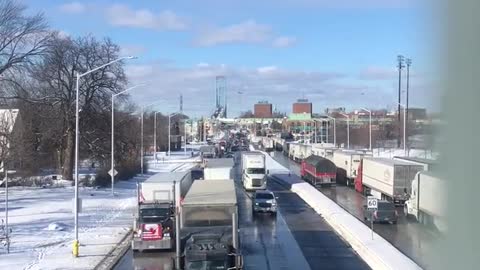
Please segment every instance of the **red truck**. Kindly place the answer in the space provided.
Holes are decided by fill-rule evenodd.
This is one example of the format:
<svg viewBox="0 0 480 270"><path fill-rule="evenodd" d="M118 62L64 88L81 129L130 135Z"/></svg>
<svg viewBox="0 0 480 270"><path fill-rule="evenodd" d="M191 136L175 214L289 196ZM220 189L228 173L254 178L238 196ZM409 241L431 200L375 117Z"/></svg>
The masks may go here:
<svg viewBox="0 0 480 270"><path fill-rule="evenodd" d="M354 181L355 190L360 193L363 193L363 187L362 176L362 172L363 158L360 162L359 166L357 170L357 175Z"/></svg>
<svg viewBox="0 0 480 270"><path fill-rule="evenodd" d="M333 162L328 159L319 156L311 155L310 156L302 160L301 167L301 175L302 179L306 180L311 184L316 187L318 186L336 184L336 175L337 167Z"/></svg>

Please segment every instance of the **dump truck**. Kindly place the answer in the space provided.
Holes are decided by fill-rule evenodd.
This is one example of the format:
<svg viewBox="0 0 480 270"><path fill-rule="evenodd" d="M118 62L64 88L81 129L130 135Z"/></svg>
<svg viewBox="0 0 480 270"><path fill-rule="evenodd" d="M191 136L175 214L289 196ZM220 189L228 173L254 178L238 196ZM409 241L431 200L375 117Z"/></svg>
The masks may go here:
<svg viewBox="0 0 480 270"><path fill-rule="evenodd" d="M192 184L192 179L189 170L182 172L164 172L153 175L143 182L137 184L137 207L134 220L133 231L133 236L131 245L133 251L139 251L155 249L172 249L174 246L175 227L173 223L173 217L175 205L180 205L181 200L186 194Z"/></svg>
<svg viewBox="0 0 480 270"><path fill-rule="evenodd" d="M204 162L204 180L227 179L232 179L233 177L233 169L234 163L233 158L220 158L216 159L205 159Z"/></svg>
<svg viewBox="0 0 480 270"><path fill-rule="evenodd" d="M325 158L313 155L312 155L302 161L301 166L301 178L305 180L314 186L317 187L334 184L336 183L336 174L337 168L333 162Z"/></svg>
<svg viewBox="0 0 480 270"><path fill-rule="evenodd" d="M185 270L208 269L228 269L236 266L241 268L241 257L239 249L238 224L238 212L236 195L234 183L233 179L225 179L223 180L213 180L195 181L186 196L182 204L181 233L181 241L183 249L183 265Z"/></svg>
<svg viewBox="0 0 480 270"><path fill-rule="evenodd" d="M418 172L423 170L423 166L400 160L396 160L387 158L371 157L364 157L362 165L362 175L361 179L364 193L369 194L379 199L386 200L393 202L396 204L402 204L407 200L410 193L412 180Z"/></svg>
<svg viewBox="0 0 480 270"><path fill-rule="evenodd" d="M421 223L444 232L446 231L446 221L445 221L447 202L447 182L432 172L422 171L417 173L412 182L410 197L405 203L404 208L404 212L406 216L412 216Z"/></svg>

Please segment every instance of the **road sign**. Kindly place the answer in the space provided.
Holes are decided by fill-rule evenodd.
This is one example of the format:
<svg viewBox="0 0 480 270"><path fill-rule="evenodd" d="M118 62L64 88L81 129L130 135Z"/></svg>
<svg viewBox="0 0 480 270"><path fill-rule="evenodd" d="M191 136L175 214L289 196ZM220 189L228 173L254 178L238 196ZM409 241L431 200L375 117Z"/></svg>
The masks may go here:
<svg viewBox="0 0 480 270"><path fill-rule="evenodd" d="M372 196L368 196L367 199L367 207L368 209L372 209L377 210L378 208L378 199Z"/></svg>
<svg viewBox="0 0 480 270"><path fill-rule="evenodd" d="M113 171L113 176L116 176L118 173L114 168ZM108 173L111 177L112 175L112 171L111 169Z"/></svg>

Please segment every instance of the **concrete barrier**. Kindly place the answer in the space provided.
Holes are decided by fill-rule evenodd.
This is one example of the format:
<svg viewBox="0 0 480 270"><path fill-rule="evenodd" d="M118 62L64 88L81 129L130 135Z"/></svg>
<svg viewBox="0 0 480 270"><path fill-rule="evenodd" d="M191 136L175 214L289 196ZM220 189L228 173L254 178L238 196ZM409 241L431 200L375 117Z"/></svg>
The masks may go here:
<svg viewBox="0 0 480 270"><path fill-rule="evenodd" d="M270 177L297 194L332 226L338 234L342 236L368 265L373 269L400 269L404 270L415 269L422 269L416 263L402 253L386 240L376 233L373 234L373 240L370 228L342 208L315 188L292 173L279 172L278 163L267 155L267 165L274 162L278 165L273 167L273 171L278 171L278 174L271 174Z"/></svg>

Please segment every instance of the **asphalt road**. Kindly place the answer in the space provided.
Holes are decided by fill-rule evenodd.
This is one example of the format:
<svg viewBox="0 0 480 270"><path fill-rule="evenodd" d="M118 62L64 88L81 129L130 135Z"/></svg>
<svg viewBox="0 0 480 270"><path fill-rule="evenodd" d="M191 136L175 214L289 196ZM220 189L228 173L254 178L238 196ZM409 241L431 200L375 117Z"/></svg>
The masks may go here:
<svg viewBox="0 0 480 270"><path fill-rule="evenodd" d="M437 232L431 231L422 225L416 222L406 218L401 207L396 209L399 214L399 219L397 225L387 224L374 224L374 231L380 235L417 263L424 269L429 269L428 260L433 256L435 243L441 237ZM363 195L356 192L353 188L340 185L334 187L324 188L319 190L346 210L351 214L363 221L363 206L365 199ZM274 159L289 169L296 174L300 176L300 165L290 160L280 152L274 152Z"/></svg>
<svg viewBox="0 0 480 270"><path fill-rule="evenodd" d="M237 188L237 197L239 208L240 243L242 253L244 257L244 269L269 269L346 269L370 269L358 256L333 230L324 220L299 197L269 178L268 188L274 192L278 198L279 208L279 213L275 216L267 214L260 214L253 217L251 211L251 194L244 191L241 187L239 169L235 168L235 180ZM130 249L114 269L142 269L169 270L174 268L170 257L174 256L174 252L161 252L133 253Z"/></svg>

